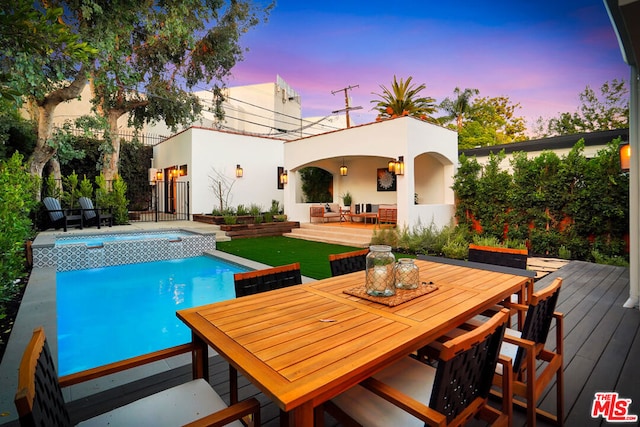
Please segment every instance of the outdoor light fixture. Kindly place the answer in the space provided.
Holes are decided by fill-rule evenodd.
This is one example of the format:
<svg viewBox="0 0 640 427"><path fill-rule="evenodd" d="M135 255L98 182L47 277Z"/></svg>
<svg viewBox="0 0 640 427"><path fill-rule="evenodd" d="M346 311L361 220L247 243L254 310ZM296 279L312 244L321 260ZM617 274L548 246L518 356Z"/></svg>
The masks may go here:
<svg viewBox="0 0 640 427"><path fill-rule="evenodd" d="M243 170L239 164L237 164L235 173L237 178L239 178L243 177Z"/></svg>
<svg viewBox="0 0 640 427"><path fill-rule="evenodd" d="M631 149L629 144L628 142L626 143L622 143L619 148L619 152L621 168L623 172L628 172L630 168L630 161Z"/></svg>
<svg viewBox="0 0 640 427"><path fill-rule="evenodd" d="M395 174L398 175L404 175L404 161L403 156L399 156L397 161L395 163Z"/></svg>
<svg viewBox="0 0 640 427"><path fill-rule="evenodd" d="M343 176L347 176L348 172L348 168L347 167L344 163L344 159L343 158L342 166L340 166L340 175Z"/></svg>
<svg viewBox="0 0 640 427"><path fill-rule="evenodd" d="M283 184L287 184L288 182L288 174L287 170L283 170L285 171L280 175L280 183Z"/></svg>
<svg viewBox="0 0 640 427"><path fill-rule="evenodd" d="M162 181L163 179L163 172L160 168L156 173L156 180L158 181Z"/></svg>
<svg viewBox="0 0 640 427"><path fill-rule="evenodd" d="M395 169L396 161L393 159L388 162L388 172L395 172Z"/></svg>

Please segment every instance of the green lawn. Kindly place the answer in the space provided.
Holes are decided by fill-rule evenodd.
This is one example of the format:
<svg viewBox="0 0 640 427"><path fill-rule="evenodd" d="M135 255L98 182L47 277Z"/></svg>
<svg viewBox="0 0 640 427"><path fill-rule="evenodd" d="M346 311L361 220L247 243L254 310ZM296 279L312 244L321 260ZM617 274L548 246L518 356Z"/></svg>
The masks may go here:
<svg viewBox="0 0 640 427"><path fill-rule="evenodd" d="M273 266L278 266L296 262L300 262L302 275L317 279L323 279L331 276L328 255L352 251L362 248L316 242L278 236L275 237L265 237L238 239L227 242L217 242L216 246L218 250Z"/></svg>

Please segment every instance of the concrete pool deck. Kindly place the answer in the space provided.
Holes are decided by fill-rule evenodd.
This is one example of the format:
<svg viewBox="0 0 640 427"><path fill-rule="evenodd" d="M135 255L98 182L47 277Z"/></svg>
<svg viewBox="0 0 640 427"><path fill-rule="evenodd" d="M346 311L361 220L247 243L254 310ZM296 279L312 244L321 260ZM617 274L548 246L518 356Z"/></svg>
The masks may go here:
<svg viewBox="0 0 640 427"><path fill-rule="evenodd" d="M34 268L32 272L0 366L0 425L17 420L17 415L14 403L14 397L17 385L18 367L24 350L35 327L44 326L47 337L54 359L57 359L57 338L55 268ZM191 356L186 354L81 384L64 389L65 400L71 401L109 389L130 382L191 363ZM86 228L82 230L70 230L63 235L82 234L171 230L181 229L197 233L212 233L212 226L190 221L171 221L155 223L135 223L130 225L98 228ZM268 268L270 266L218 251L211 251L206 253L254 269ZM55 236L64 233L60 230L39 232L38 237L50 242L55 241ZM303 282L313 281L313 279L303 277ZM210 356L216 354L210 349Z"/></svg>

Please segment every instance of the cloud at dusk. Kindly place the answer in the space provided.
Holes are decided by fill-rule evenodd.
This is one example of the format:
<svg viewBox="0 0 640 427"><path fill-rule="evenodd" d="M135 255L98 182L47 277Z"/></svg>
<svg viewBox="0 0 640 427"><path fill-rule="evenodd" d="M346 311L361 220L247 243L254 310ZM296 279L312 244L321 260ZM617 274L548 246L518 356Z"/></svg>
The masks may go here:
<svg viewBox="0 0 640 427"><path fill-rule="evenodd" d="M460 1L455 3L414 1L391 3L374 0L366 2L344 2L329 6L326 2L285 0L278 1L266 24L260 24L242 38L241 43L249 49L243 62L236 65L227 84L233 86L274 82L278 74L301 95L303 116L325 116L344 107L344 93L330 93L348 86L359 86L349 92L351 106L361 106L362 110L354 111L351 116L355 124L374 120L371 102L381 90L380 85L389 87L394 76L405 78L412 76L414 83L427 85L422 95L434 97L438 103L452 94L455 87L479 89L482 97L506 96L523 107L517 112L531 125L539 117L551 118L562 112L574 112L579 105L579 94L588 85L595 90L611 79L629 79L629 68L623 61L613 29L601 0L577 0L522 2L494 1L489 7L474 1Z"/></svg>

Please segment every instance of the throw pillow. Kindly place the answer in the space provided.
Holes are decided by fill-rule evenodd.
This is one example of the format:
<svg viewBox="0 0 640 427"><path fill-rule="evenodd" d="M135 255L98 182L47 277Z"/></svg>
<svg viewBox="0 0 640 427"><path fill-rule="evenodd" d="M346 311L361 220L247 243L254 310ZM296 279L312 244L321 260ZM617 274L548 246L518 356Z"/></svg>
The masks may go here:
<svg viewBox="0 0 640 427"><path fill-rule="evenodd" d="M331 212L331 209L328 203L326 203L325 206L325 212Z"/></svg>

